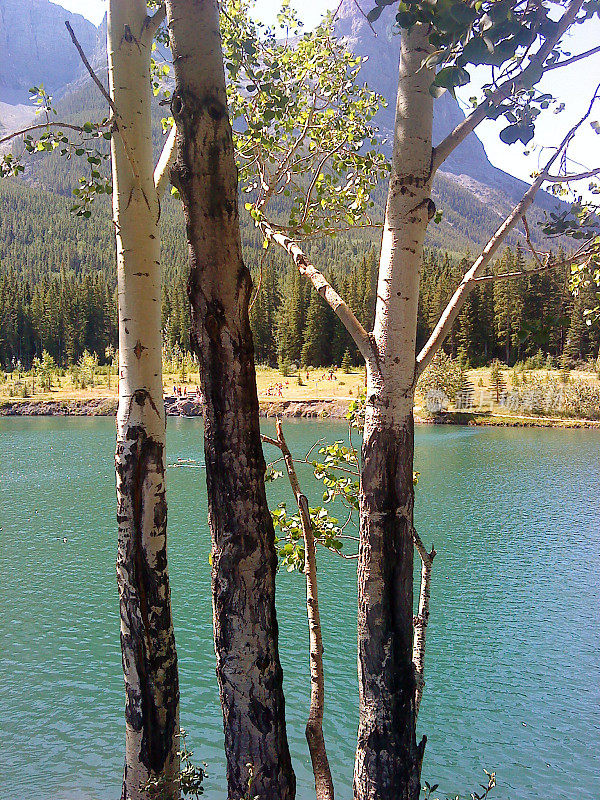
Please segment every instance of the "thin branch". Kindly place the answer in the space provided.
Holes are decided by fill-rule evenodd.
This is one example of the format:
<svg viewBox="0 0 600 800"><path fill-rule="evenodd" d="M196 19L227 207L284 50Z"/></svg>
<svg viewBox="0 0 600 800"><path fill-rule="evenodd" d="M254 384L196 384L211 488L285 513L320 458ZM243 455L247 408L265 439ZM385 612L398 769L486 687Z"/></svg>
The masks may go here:
<svg viewBox="0 0 600 800"><path fill-rule="evenodd" d="M167 186L170 182L170 170L176 158L176 133L177 135L176 125L173 125L163 148L154 173L154 182L157 194L160 198L164 193Z"/></svg>
<svg viewBox="0 0 600 800"><path fill-rule="evenodd" d="M68 20L65 24L83 63L95 84L107 101L114 115L114 126L118 131L128 160L130 164L134 179L141 191L147 206L150 210L151 205L147 196L141 185L141 178L135 157L120 129L118 122L120 116L110 95L92 68Z"/></svg>
<svg viewBox="0 0 600 800"><path fill-rule="evenodd" d="M45 129L49 127L57 127L75 131L79 133L87 133L83 127L56 121L46 121L48 122L41 123L13 132L6 136L0 139L0 145L31 132L38 130ZM110 121L106 127L110 127Z"/></svg>
<svg viewBox="0 0 600 800"><path fill-rule="evenodd" d="M568 58L562 61L550 64L545 67L545 71L546 71L563 67L579 61L597 53L600 52L600 44L588 50Z"/></svg>
<svg viewBox="0 0 600 800"><path fill-rule="evenodd" d="M551 270L556 270L579 263L584 263L591 255L590 250L586 249L578 251L572 256L559 262L555 262L551 261L547 253L547 262L539 267L532 269L528 269L507 273L501 273L494 275L489 275L479 276L473 279L474 283L492 282L497 280L525 278L529 276L542 273Z"/></svg>
<svg viewBox="0 0 600 800"><path fill-rule="evenodd" d="M556 29L552 36L547 37L535 55L531 57L529 64L521 73L506 80L482 103L433 149L432 160L432 175L437 170L454 150L487 116L488 110L497 105L521 89L529 74L537 68L541 68L561 38L575 20L584 0L572 0L564 14L556 24Z"/></svg>
<svg viewBox="0 0 600 800"><path fill-rule="evenodd" d="M600 174L600 167L597 168L578 173L574 173L562 175L547 175L547 180L552 183L573 182L590 178Z"/></svg>
<svg viewBox="0 0 600 800"><path fill-rule="evenodd" d="M449 333L466 300L474 287L475 281L487 266L507 235L518 223L533 202L535 197L545 180L543 173L537 178L521 200L486 245L481 255L467 272L442 314L433 332L419 354L417 360L417 374L421 374L431 361L439 348Z"/></svg>
<svg viewBox="0 0 600 800"><path fill-rule="evenodd" d="M92 79L97 86L108 103L114 114L117 115L117 111L114 103L108 92L92 68L82 48L69 21L65 21L65 25L85 67L90 75Z"/></svg>
<svg viewBox="0 0 600 800"><path fill-rule="evenodd" d="M414 626L413 641L413 654L412 659L415 667L416 679L415 702L415 718L418 715L425 685L424 672L425 660L426 632L428 624L431 589L432 567L436 552L434 546L429 553L413 527L412 533L414 545L418 552L422 563L420 592L418 613L413 622Z"/></svg>
<svg viewBox="0 0 600 800"><path fill-rule="evenodd" d="M371 363L372 367L376 368L377 361L374 349L369 335L346 303L333 288L322 274L310 261L298 245L287 236L274 230L266 221L261 220L258 225L263 235L267 241L274 241L285 249L292 258L300 273L311 281L316 290L326 301L341 321L367 362Z"/></svg>
<svg viewBox="0 0 600 800"><path fill-rule="evenodd" d="M264 249L260 260L259 279L258 286L257 286L253 297L248 305L248 311L249 313L257 300L262 287L264 263L266 259L268 252L268 247Z"/></svg>
<svg viewBox="0 0 600 800"><path fill-rule="evenodd" d="M263 441L276 446L281 450L285 463L288 476L298 507L305 546L306 601L309 630L311 695L308 721L305 732L311 757L317 800L334 800L334 787L327 756L323 732L324 698L325 692L323 658L323 648L317 586L317 571L315 541L307 499L301 490L294 466L294 461L284 438L281 420L276 420L277 440L265 436L261 437Z"/></svg>
<svg viewBox="0 0 600 800"><path fill-rule="evenodd" d="M546 254L546 264L542 264L540 257L532 243L530 231L526 215L523 215L522 219L526 237L526 241L529 248L540 270L546 269L550 260L550 253Z"/></svg>
<svg viewBox="0 0 600 800"><path fill-rule="evenodd" d="M347 139L344 139L343 141L326 153L320 161L315 171L307 192L305 202L303 213L300 221L297 227L301 229L306 221L310 212L310 205L313 192L320 174L327 161L334 155L347 143Z"/></svg>

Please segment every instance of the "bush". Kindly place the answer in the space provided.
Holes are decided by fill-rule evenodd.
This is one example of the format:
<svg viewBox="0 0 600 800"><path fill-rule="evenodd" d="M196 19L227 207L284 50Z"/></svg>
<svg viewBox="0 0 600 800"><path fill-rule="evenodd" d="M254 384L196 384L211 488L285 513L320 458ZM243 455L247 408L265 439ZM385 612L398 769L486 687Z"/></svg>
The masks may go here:
<svg viewBox="0 0 600 800"><path fill-rule="evenodd" d="M595 420L600 419L600 386L592 384L587 381L582 380L580 381L574 381L564 390L564 404L565 412L570 416L580 417Z"/></svg>
<svg viewBox="0 0 600 800"><path fill-rule="evenodd" d="M508 405L511 410L519 410L536 415L561 415L595 420L600 419L600 386L596 385L584 380L579 380L564 382L561 375L561 380L548 376L531 376L528 381L518 388L513 384L513 390L508 400Z"/></svg>
<svg viewBox="0 0 600 800"><path fill-rule="evenodd" d="M431 363L419 378L417 390L424 396L433 391L445 393L449 400L454 401L463 387L464 381L464 368L458 360L454 360L442 350L436 353Z"/></svg>

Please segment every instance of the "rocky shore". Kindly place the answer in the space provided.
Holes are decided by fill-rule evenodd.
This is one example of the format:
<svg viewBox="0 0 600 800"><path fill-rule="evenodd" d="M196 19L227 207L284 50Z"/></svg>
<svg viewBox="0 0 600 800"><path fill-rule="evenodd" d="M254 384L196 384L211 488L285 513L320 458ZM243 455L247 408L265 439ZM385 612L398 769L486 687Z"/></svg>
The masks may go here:
<svg viewBox="0 0 600 800"><path fill-rule="evenodd" d="M0 416L115 416L117 408L117 398L91 398L84 400L71 399L67 400L10 400L0 401Z"/></svg>
<svg viewBox="0 0 600 800"><path fill-rule="evenodd" d="M416 413L415 424L442 424L476 426L590 428L600 429L600 421L582 419L503 415L446 411L430 416L421 417ZM0 401L0 416L116 416L117 398L102 398L55 400L10 400ZM348 408L348 400L342 399L280 400L260 400L260 415L265 418L283 417L284 418L345 420ZM192 395L181 398L170 396L165 397L165 408L167 416L189 418L201 417L203 413L202 402Z"/></svg>
<svg viewBox="0 0 600 800"><path fill-rule="evenodd" d="M94 398L85 400L12 400L0 401L0 416L115 416L117 409L117 398ZM344 419L347 412L348 402L344 400L310 400L306 401L280 400L278 401L260 401L260 412L263 417L318 418ZM201 417L203 413L202 403L193 396L178 398L167 396L165 400L165 408L167 416L182 417Z"/></svg>

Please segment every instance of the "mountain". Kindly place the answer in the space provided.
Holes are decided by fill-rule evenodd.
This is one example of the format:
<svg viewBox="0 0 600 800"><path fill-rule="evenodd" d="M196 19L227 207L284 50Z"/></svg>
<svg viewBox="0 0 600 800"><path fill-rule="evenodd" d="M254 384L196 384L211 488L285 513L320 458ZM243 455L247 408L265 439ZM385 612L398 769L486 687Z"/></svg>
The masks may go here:
<svg viewBox="0 0 600 800"><path fill-rule="evenodd" d="M393 6L385 8L373 31L354 0L343 0L336 22L336 35L345 40L349 49L367 60L364 64L361 73L368 85L387 99L388 107L380 111L377 121L380 127L391 139L393 132L400 49L400 36L394 28L395 11ZM447 160L440 171L449 176L453 176L458 183L472 192L492 209L501 213L505 211L507 201L513 203L519 199L528 186L524 182L493 166L487 157L483 145L477 135L472 132ZM434 110L433 145L437 144L463 120L465 116L456 100L447 92L436 100ZM543 197L542 205L546 206L550 198Z"/></svg>
<svg viewBox="0 0 600 800"><path fill-rule="evenodd" d="M97 31L94 25L81 16L70 12L45 0L0 0L0 129L13 129L33 115L28 103L29 88L42 82L47 90L56 95L60 95L72 81L82 74L82 65L64 24L68 19L85 51L90 51L96 45Z"/></svg>
<svg viewBox="0 0 600 800"><path fill-rule="evenodd" d="M0 128L16 129L31 112L31 108L23 105L29 86L42 82L58 99L59 117L81 121L106 115L105 103L82 66L65 28L64 21L69 20L97 72L104 80L106 75L106 22L97 29L83 18L45 0L0 0ZM495 230L526 188L523 182L496 168L488 161L482 142L472 133L452 155L437 174L434 186L434 199L443 214L442 224L430 227L427 244L457 252L479 248ZM388 107L380 112L377 122L388 141L392 138L400 43L400 37L393 29L394 9L387 8L376 25L377 37L353 0L344 0L337 16L336 33L345 39L350 49L365 59L362 74L366 82L388 100ZM35 160L27 168L26 178L28 182L59 194L69 194L76 181L73 164L52 157ZM447 93L436 101L434 119L434 144L450 131L465 117L456 100ZM541 209L557 202L541 194L537 212L533 209L532 220L540 219ZM383 207L385 200L385 187L377 195L378 206ZM516 233L508 241L513 244L520 234ZM157 132L155 145L159 146L161 137Z"/></svg>

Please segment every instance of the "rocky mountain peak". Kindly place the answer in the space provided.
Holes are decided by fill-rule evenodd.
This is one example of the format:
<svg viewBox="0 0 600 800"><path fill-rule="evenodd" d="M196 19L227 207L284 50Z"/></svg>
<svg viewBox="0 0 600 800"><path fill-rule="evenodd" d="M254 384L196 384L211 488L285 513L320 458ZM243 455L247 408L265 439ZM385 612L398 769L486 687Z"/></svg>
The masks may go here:
<svg viewBox="0 0 600 800"><path fill-rule="evenodd" d="M0 0L0 102L16 104L27 102L29 88L42 82L49 91L56 92L76 78L80 73L81 63L64 24L68 19L85 51L89 51L95 48L97 36L97 28L82 16L70 12L46 0Z"/></svg>

